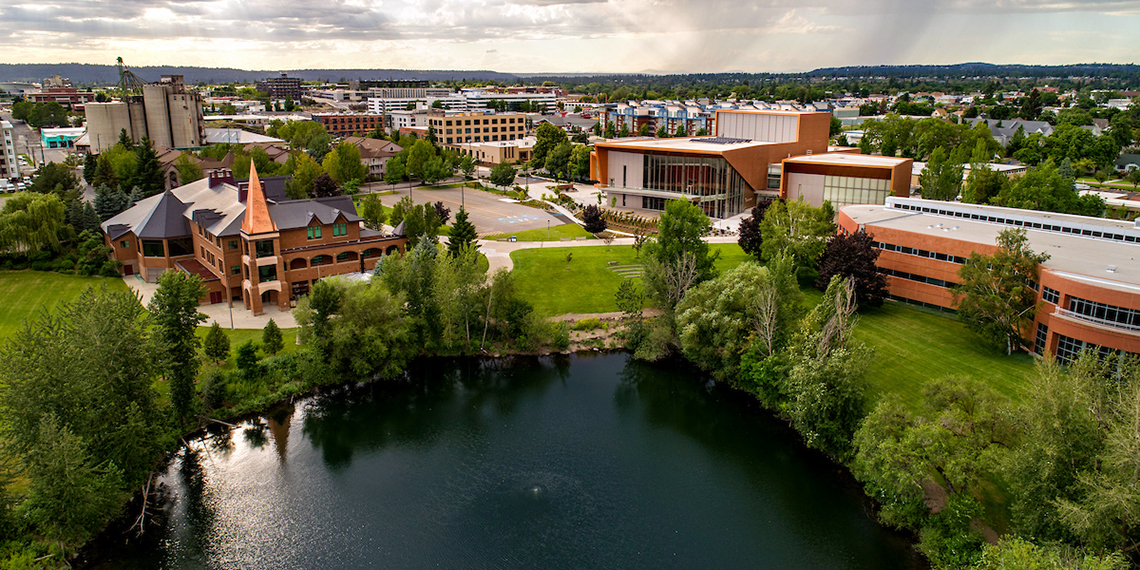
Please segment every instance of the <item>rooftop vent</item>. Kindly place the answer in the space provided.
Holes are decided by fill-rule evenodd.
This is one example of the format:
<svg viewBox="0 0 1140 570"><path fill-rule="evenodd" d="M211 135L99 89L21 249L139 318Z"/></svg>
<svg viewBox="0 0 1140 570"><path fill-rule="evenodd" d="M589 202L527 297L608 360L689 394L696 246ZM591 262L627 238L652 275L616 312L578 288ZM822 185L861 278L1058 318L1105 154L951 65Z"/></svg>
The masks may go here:
<svg viewBox="0 0 1140 570"><path fill-rule="evenodd" d="M1118 269L1116 265L1108 265L1107 268L1107 272L1114 273L1116 273Z"/></svg>

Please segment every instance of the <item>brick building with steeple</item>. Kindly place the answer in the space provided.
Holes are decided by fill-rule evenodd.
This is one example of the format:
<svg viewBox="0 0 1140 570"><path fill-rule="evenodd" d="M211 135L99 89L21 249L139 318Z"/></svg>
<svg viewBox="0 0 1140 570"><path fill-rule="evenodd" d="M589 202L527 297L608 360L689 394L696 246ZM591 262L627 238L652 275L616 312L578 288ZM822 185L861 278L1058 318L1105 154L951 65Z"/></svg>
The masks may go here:
<svg viewBox="0 0 1140 570"><path fill-rule="evenodd" d="M287 310L296 299L307 294L316 281L327 276L372 270L381 256L403 253L407 238L364 228L350 196L295 200L285 198L283 180L273 180L274 184L262 184L252 163L249 181L235 181L229 172L213 172L206 178L145 199L101 224L107 246L112 248L112 258L121 262L124 275L136 275L148 282L154 282L162 272L173 269L198 275L209 290L201 302L237 304L259 315L268 304Z"/></svg>

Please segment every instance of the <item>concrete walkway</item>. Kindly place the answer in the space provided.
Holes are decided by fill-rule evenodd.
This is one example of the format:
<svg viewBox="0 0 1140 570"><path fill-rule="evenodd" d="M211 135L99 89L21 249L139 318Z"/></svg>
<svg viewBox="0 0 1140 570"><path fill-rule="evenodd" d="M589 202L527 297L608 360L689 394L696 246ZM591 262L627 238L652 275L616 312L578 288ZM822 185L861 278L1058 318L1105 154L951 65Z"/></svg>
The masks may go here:
<svg viewBox="0 0 1140 570"><path fill-rule="evenodd" d="M524 249L545 248L545 244L550 244L551 248L568 247L606 247L600 240L566 241L550 241L507 242L479 240L480 247L479 251L487 256L489 263L489 274L500 268L509 270L513 269L513 262L510 257L511 253ZM736 243L739 239L734 236L723 236L705 238L707 243ZM613 245L633 245L635 238L618 238L613 241Z"/></svg>
<svg viewBox="0 0 1140 570"><path fill-rule="evenodd" d="M296 322L290 311L282 311L275 306L267 306L264 313L259 316L254 316L251 311L247 310L240 304L236 305L231 309L227 303L203 304L198 307L199 311L207 316L207 320L202 326L210 326L217 321L223 328L234 329L262 329L272 318L280 328L296 328ZM129 288L141 296L141 301L144 306L148 305L158 288L157 283L147 283L138 275L122 277L124 281Z"/></svg>

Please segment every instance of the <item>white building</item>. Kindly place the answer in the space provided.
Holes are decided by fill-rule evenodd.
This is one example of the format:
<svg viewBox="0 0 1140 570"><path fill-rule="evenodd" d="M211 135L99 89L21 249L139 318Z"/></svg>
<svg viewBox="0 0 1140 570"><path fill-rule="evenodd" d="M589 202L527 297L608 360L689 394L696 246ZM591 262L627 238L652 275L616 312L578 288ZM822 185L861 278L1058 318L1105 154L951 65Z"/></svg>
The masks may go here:
<svg viewBox="0 0 1140 570"><path fill-rule="evenodd" d="M15 143L13 125L7 121L0 121L0 179L15 179L21 177Z"/></svg>

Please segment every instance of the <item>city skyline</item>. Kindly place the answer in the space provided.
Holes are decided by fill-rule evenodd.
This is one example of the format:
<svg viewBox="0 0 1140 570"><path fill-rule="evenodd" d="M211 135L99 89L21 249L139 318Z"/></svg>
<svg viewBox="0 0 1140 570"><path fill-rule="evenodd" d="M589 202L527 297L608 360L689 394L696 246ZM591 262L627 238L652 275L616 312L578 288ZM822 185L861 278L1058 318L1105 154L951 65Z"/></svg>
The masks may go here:
<svg viewBox="0 0 1140 570"><path fill-rule="evenodd" d="M844 65L949 64L971 61L1052 65L1085 62L1131 63L1140 60L1140 45L1128 31L1140 24L1140 0L1096 1L922 1L882 0L856 5L828 0L776 0L745 6L724 1L670 0L480 0L344 1L332 3L310 0L282 4L261 0L137 0L127 3L75 0L48 0L0 7L0 47L6 63L71 62L109 64L121 55L130 65L181 65L270 70L333 67L428 69L482 69L516 73L600 73L793 72Z"/></svg>

